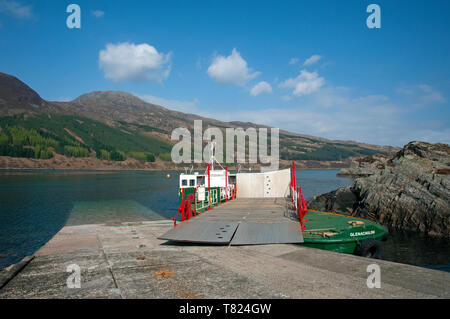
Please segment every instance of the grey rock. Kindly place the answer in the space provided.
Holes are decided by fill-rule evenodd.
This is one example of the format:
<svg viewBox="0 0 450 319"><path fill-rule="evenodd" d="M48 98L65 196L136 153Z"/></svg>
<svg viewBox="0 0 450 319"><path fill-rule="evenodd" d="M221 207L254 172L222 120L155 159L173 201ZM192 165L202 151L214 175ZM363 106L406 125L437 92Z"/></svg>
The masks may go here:
<svg viewBox="0 0 450 319"><path fill-rule="evenodd" d="M350 167L341 169L337 175L340 176L363 177L372 175L376 173L387 166L393 165L389 160L391 156L384 154L375 154L373 155L361 158L355 159L351 162Z"/></svg>
<svg viewBox="0 0 450 319"><path fill-rule="evenodd" d="M314 197L310 203L310 209L344 212L349 215L369 218L395 228L426 233L431 236L450 237L450 175L450 146L446 144L431 144L423 142L411 142L391 158L377 157L372 156L361 160L351 168L352 175L355 179L352 186ZM368 163L360 166L359 163Z"/></svg>

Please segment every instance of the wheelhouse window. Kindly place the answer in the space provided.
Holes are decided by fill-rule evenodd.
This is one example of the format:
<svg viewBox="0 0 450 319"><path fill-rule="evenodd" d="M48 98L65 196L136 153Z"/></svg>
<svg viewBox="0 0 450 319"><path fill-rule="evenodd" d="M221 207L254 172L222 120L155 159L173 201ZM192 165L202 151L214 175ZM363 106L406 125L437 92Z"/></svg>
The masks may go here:
<svg viewBox="0 0 450 319"><path fill-rule="evenodd" d="M189 184L191 187L195 186L195 179L191 179L189 183Z"/></svg>
<svg viewBox="0 0 450 319"><path fill-rule="evenodd" d="M187 180L182 180L182 186L187 186Z"/></svg>

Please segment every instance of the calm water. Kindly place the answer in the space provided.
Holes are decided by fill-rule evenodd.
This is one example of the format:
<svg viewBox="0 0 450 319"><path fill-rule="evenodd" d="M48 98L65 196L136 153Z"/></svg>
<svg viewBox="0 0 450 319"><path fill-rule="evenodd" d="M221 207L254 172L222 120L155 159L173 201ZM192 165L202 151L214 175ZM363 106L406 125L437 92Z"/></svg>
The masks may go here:
<svg viewBox="0 0 450 319"><path fill-rule="evenodd" d="M110 172L34 171L8 172L2 171L0 175L0 269L12 263L18 262L23 257L32 254L55 235L65 225L70 225L130 221L157 220L172 218L177 209L178 173L171 171L140 171ZM449 241L424 238L416 234L394 232L387 242L383 243L383 259L423 266L429 266L449 271ZM351 184L351 179L336 177L337 170L310 170L295 172L306 199ZM167 173L172 174L172 178L166 178Z"/></svg>

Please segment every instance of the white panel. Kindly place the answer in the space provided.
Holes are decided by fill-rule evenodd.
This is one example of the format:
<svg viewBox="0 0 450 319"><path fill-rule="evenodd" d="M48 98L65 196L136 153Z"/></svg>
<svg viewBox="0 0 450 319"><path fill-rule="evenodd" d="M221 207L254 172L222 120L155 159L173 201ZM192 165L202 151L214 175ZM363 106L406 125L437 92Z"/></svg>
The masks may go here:
<svg viewBox="0 0 450 319"><path fill-rule="evenodd" d="M237 198L245 198L284 197L288 194L290 179L290 172L289 168L284 170L261 173L240 173L236 175L237 181Z"/></svg>
<svg viewBox="0 0 450 319"><path fill-rule="evenodd" d="M205 187L199 187L198 190L197 195L197 199L198 201L202 201L206 200L205 195L206 195L205 191Z"/></svg>

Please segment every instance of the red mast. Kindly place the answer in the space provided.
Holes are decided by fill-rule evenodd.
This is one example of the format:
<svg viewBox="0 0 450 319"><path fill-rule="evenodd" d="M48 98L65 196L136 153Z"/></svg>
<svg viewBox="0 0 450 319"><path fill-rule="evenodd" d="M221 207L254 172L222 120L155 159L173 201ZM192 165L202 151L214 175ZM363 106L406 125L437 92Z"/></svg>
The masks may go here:
<svg viewBox="0 0 450 319"><path fill-rule="evenodd" d="M227 187L228 179L227 170L228 168L229 167L225 166L225 195L226 201L227 203L228 193Z"/></svg>
<svg viewBox="0 0 450 319"><path fill-rule="evenodd" d="M208 210L210 210L211 206L210 207L211 200L210 183L210 164L208 164Z"/></svg>

